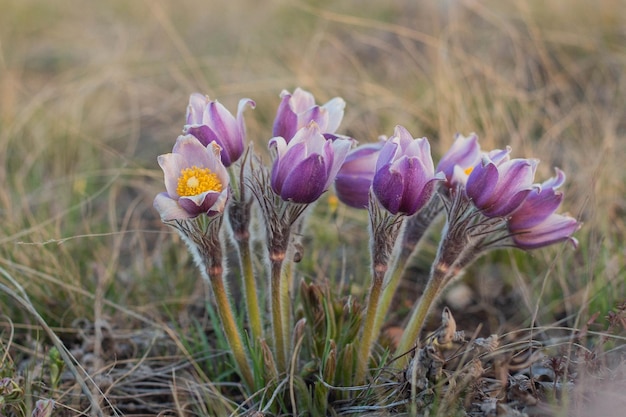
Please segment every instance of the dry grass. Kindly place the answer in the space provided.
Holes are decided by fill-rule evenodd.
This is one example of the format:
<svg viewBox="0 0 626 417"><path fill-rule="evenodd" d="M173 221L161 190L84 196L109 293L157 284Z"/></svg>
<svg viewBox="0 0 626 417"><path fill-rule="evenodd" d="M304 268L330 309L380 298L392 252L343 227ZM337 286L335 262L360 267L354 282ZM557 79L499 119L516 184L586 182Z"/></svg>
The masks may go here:
<svg viewBox="0 0 626 417"><path fill-rule="evenodd" d="M169 151L182 126L188 94L200 90L233 109L244 95L257 101L257 109L246 114L248 134L264 150L281 89L302 86L324 101L338 94L348 102L342 130L364 143L391 134L396 123L430 139L436 156L446 151L456 133L477 132L485 148L512 145L515 155L541 158L538 178L548 178L556 165L568 173L564 208L584 222L578 252L557 246L529 254L504 252L492 255L470 269L464 280L472 291L474 311L500 297L516 300L515 312L490 322L494 330L517 326L539 325L581 329L599 311L589 330L606 332L609 312L626 299L626 175L623 169L626 153L626 5L620 0L586 1L453 1L337 2L224 0L132 1L116 0L86 4L70 0L0 0L0 195L0 266L6 274L1 283L17 292L7 275L22 285L36 311L67 346L97 359L91 375L110 375L110 384L89 388L105 410L107 394L133 397L143 371L150 368L160 379L145 404L127 414L179 414L220 409L227 415L237 408L218 392L239 393L207 376L198 356L203 344L194 339L192 304L203 290L185 249L152 208L152 197L163 188L155 156ZM362 277L367 267L364 249L353 249L363 239L364 217L341 208L330 216L322 206L316 239L324 240L327 251L314 250L303 274L318 275L341 270L341 251L351 257L349 277ZM2 376L20 366L33 369L50 345L33 315L8 294L0 292ZM52 393L36 388L34 394L56 396L67 415L79 414L86 405L60 386ZM108 356L101 325L107 322L118 349L119 337L135 348ZM606 340L605 349L623 357L624 337ZM482 280L492 278L502 283L494 293L480 293ZM83 336L77 323L97 323L90 337ZM114 355L126 371L118 374L110 369ZM588 346L598 346L599 335L589 334ZM611 386L597 398L613 395ZM610 398L624 402L623 392ZM86 348L92 335L98 342Z"/></svg>

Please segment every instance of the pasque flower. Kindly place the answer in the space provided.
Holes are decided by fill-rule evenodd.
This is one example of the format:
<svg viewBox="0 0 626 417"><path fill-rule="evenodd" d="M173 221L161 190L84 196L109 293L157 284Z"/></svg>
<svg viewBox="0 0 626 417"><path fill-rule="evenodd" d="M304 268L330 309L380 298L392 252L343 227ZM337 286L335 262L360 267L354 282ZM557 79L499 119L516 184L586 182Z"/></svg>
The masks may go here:
<svg viewBox="0 0 626 417"><path fill-rule="evenodd" d="M533 182L537 164L537 160L531 159L516 159L508 160L508 150L490 154L483 154L481 162L477 164L469 175L466 186L466 193L476 207L485 215L489 217L501 217L508 216L520 206L535 186Z"/></svg>
<svg viewBox="0 0 626 417"><path fill-rule="evenodd" d="M284 200L296 203L311 203L319 198L323 192L327 190L335 178L352 145L352 140L339 138L334 140L324 138L316 122L310 122L309 125L299 130L288 143L284 137L275 137L270 140L269 146L276 150L276 156L273 164L271 176L271 189Z"/></svg>
<svg viewBox="0 0 626 417"><path fill-rule="evenodd" d="M436 168L436 172L443 172L446 178L446 184L451 187L458 184L465 185L467 178L473 167L481 161L481 152L477 135L473 133L466 137L460 134L457 134L454 142L450 148L443 156L440 160Z"/></svg>
<svg viewBox="0 0 626 417"><path fill-rule="evenodd" d="M342 98L336 97L321 106L316 105L314 96L310 93L300 88L296 88L292 94L285 90L281 91L281 102L278 108L273 127L273 137L283 137L287 143L294 137L297 131L306 126L312 121L316 123L323 134L332 134L338 129L344 114L345 102Z"/></svg>
<svg viewBox="0 0 626 417"><path fill-rule="evenodd" d="M515 245L523 249L532 249L541 247L565 240L570 240L576 247L577 241L571 236L581 225L572 217L555 213L562 201L563 194L556 190L565 182L565 174L560 170L556 168L556 176L544 182L530 193L517 210L513 213L508 221L508 227Z"/></svg>
<svg viewBox="0 0 626 417"><path fill-rule="evenodd" d="M213 215L223 211L228 195L229 177L225 168L220 159L220 147L213 141L208 147L203 145L197 138L191 135L187 135L178 137L171 153L158 156L158 162L164 173L166 191L157 195L154 201L154 206L158 210L163 221L176 220L194 218L203 213Z"/></svg>
<svg viewBox="0 0 626 417"><path fill-rule="evenodd" d="M206 96L199 93L193 93L190 98L186 116L186 123L182 133L194 135L205 146L212 142L216 142L222 149L221 158L224 166L228 167L240 158L245 148L245 126L243 118L243 112L247 106L255 108L255 101L246 98L240 99L236 118L220 103L216 100L212 101Z"/></svg>
<svg viewBox="0 0 626 417"><path fill-rule="evenodd" d="M381 150L386 142L382 140L376 143L372 143L361 145L349 152L343 164L337 174L334 184L338 199L345 204L355 208L367 208L369 199L369 192L375 172L377 161Z"/></svg>
<svg viewBox="0 0 626 417"><path fill-rule="evenodd" d="M443 173L435 175L433 162L427 138L414 139L410 133L402 126L396 126L393 136L387 140L380 153L375 170L376 170L372 183L373 192L382 206L393 214L402 213L408 215L414 214L426 204L433 195L437 182L445 178Z"/></svg>

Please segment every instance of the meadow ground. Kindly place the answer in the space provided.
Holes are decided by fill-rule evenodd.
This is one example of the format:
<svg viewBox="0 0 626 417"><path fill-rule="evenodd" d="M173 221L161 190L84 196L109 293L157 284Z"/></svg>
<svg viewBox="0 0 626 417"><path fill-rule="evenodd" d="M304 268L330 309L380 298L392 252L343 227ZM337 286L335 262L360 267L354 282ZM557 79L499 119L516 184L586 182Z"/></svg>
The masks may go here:
<svg viewBox="0 0 626 417"><path fill-rule="evenodd" d="M162 224L151 202L164 187L156 156L170 151L181 130L190 92L203 92L234 110L240 97L251 97L258 105L245 113L248 137L264 153L281 91L299 86L313 92L320 103L339 95L348 103L340 131L365 143L390 134L397 123L429 139L436 159L448 149L456 133L476 132L484 149L512 146L514 156L540 158L537 178L547 179L556 165L567 173L562 209L582 221L577 251L564 244L531 252L509 249L493 252L471 266L444 299L466 333L509 335L508 343L533 340L542 345L546 383L554 388L539 401L534 389L504 392L500 408L471 409L460 415L620 415L626 405L626 246L626 3L620 0L482 1L295 1L209 0L80 2L75 0L0 0L0 375L15 383L0 393L2 415L30 415L37 399L55 399L55 415L111 414L126 415L236 415L238 398L228 398L232 376L201 306L205 287L177 234ZM366 213L334 205L331 191L318 203L304 238L307 250L297 274L310 279L348 282L354 298L364 298L369 268ZM390 329L398 329L419 292L420 277L433 255L433 246L426 243L401 287L403 296L390 318ZM392 409L352 409L345 411L380 414ZM58 355L61 342L76 360Z"/></svg>

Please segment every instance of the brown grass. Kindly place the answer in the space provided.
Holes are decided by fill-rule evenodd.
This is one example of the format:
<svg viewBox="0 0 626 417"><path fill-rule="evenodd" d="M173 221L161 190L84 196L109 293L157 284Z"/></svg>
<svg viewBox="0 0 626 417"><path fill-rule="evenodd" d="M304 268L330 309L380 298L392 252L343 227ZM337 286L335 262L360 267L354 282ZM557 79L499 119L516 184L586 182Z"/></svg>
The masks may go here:
<svg viewBox="0 0 626 417"><path fill-rule="evenodd" d="M582 0L524 1L453 1L337 2L224 0L132 1L115 0L85 4L69 0L0 0L0 191L0 266L23 287L37 312L68 345L84 348L85 338L77 337L77 320L111 324L114 334L157 332L175 347L157 374L169 396L163 414L181 414L192 407L208 414L208 403L229 413L237 407L215 393L229 389L214 386L189 350L190 308L202 290L190 259L178 238L160 223L151 200L163 187L155 156L169 151L182 126L189 93L202 91L234 110L239 97L251 97L258 107L246 113L248 136L264 152L280 91L302 86L322 101L342 95L348 103L342 131L364 143L392 133L394 125L403 124L416 136L428 136L436 156L446 151L456 133L478 132L483 148L512 146L514 156L541 158L538 179L546 179L557 165L568 174L563 208L584 222L578 251L555 247L528 254L505 252L491 256L468 272L465 281L479 298L477 284L488 273L503 281L502 297L515 295L519 325L530 326L532 317L540 324L582 328L596 311L600 314L590 329L606 332L608 312L626 299L626 215L626 104L626 5L620 0L604 0L592 3ZM367 269L366 251L353 248L363 240L364 217L341 208L334 216L321 214L321 230L311 239L325 239L327 250L313 249L310 256L340 271L342 247L356 258L350 277L360 277ZM0 312L5 318L0 338L6 348L10 327L17 332L10 351L16 363L33 364L50 345L37 330L32 315L7 294L0 296ZM155 370L143 348L129 356L128 375L116 375L111 385L123 388L145 364ZM61 389L54 394L70 416L85 405L68 400ZM623 339L610 339L611 348L623 356ZM305 275L324 275L324 268L302 270ZM95 355L102 361L104 347L96 342ZM598 398L609 398L614 391L608 387ZM153 398L148 413L158 414ZM107 374L107 359L98 372ZM176 332L166 322L180 323ZM172 369L183 362L181 374ZM10 368L8 360L2 364L5 373Z"/></svg>

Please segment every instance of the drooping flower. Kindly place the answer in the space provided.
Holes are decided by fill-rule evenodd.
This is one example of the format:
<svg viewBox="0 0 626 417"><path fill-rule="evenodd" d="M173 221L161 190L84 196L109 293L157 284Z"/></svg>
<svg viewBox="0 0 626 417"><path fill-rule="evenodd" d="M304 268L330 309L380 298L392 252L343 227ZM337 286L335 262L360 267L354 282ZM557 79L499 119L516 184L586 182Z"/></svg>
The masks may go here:
<svg viewBox="0 0 626 417"><path fill-rule="evenodd" d="M480 163L481 157L481 153L480 146L478 142L478 137L474 132L466 137L460 134L457 134L454 142L448 151L443 155L436 168L436 172L444 172L447 186L454 186L458 184L465 185L468 176L471 172L476 164Z"/></svg>
<svg viewBox="0 0 626 417"><path fill-rule="evenodd" d="M271 186L274 192L284 200L296 203L311 203L319 198L323 192L327 190L334 180L352 145L352 140L339 138L335 140L327 139L322 134L317 123L311 121L309 125L299 130L288 143L284 137L275 137L270 140L269 146L276 150L276 156L273 164L271 176Z"/></svg>
<svg viewBox="0 0 626 417"><path fill-rule="evenodd" d="M408 215L414 214L430 200L434 192L437 182L445 179L443 173L435 175L429 142L426 138L414 139L410 133L402 126L396 126L393 136L386 142L381 151L376 166L376 171L372 183L373 192L383 207L393 214L402 213Z"/></svg>
<svg viewBox="0 0 626 417"><path fill-rule="evenodd" d="M220 149L216 142L212 142L207 148L197 138L191 135L187 135L178 137L171 153L158 156L158 162L164 173L164 179L166 191L157 195L153 204L160 214L163 221L176 220L194 218L203 213L214 215L224 210L228 195L229 177L225 168L220 159Z"/></svg>
<svg viewBox="0 0 626 417"><path fill-rule="evenodd" d="M501 217L508 216L518 208L535 186L533 182L538 161L533 159L517 159L507 160L509 154L502 151L493 155L495 159L488 154L483 154L482 161L474 167L467 180L466 193L476 207L485 215L489 217Z"/></svg>
<svg viewBox="0 0 626 417"><path fill-rule="evenodd" d="M322 106L316 105L314 96L310 93L300 88L296 88L292 94L285 90L281 92L281 102L278 108L273 127L273 137L283 137L287 143L291 140L300 129L307 126L312 120L318 125L321 133L326 134L332 134L338 129L344 114L345 102L342 98L338 97L333 98Z"/></svg>
<svg viewBox="0 0 626 417"><path fill-rule="evenodd" d="M216 100L212 101L206 96L199 93L193 93L190 98L186 116L186 123L182 133L193 135L205 146L214 141L222 148L221 157L224 166L228 167L239 159L243 153L245 146L245 126L243 118L243 112L247 106L255 108L255 101L246 98L240 99L236 118L220 103Z"/></svg>
<svg viewBox="0 0 626 417"><path fill-rule="evenodd" d="M577 241L571 236L581 225L572 217L555 213L562 201L563 196L561 192L555 190L565 182L565 174L557 168L555 177L550 178L530 193L517 210L513 213L508 221L508 227L515 245L523 249L532 249L549 245L564 240L570 240L576 247Z"/></svg>
<svg viewBox="0 0 626 417"><path fill-rule="evenodd" d="M376 169L376 164L381 150L385 143L383 140L376 143L371 143L359 146L351 151L347 156L337 175L334 183L337 196L343 203L355 208L367 208L369 199L369 192Z"/></svg>

